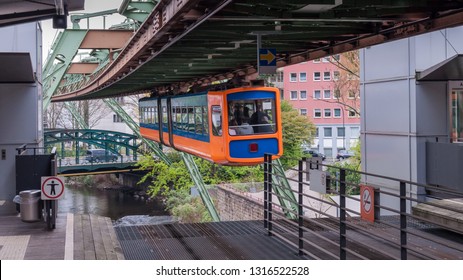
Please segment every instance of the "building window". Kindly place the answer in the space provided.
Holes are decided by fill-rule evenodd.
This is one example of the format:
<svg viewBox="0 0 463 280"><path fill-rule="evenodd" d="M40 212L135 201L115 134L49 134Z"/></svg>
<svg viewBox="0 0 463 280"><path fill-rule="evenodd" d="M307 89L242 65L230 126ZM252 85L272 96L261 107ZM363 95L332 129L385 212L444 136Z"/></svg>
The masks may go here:
<svg viewBox="0 0 463 280"><path fill-rule="evenodd" d="M290 99L293 100L297 100L297 94L298 96L297 91L290 91Z"/></svg>
<svg viewBox="0 0 463 280"><path fill-rule="evenodd" d="M462 105L463 103L463 90L452 90L451 95L451 142L463 142L463 121L462 123L463 109Z"/></svg>
<svg viewBox="0 0 463 280"><path fill-rule="evenodd" d="M323 80L326 81L330 81L331 79L331 73L329 71L325 71L323 75Z"/></svg>
<svg viewBox="0 0 463 280"><path fill-rule="evenodd" d="M113 114L113 122L116 123L121 123L123 122L122 118L118 115L117 114Z"/></svg>
<svg viewBox="0 0 463 280"><path fill-rule="evenodd" d="M334 117L336 118L340 118L341 116L341 109L339 108L335 108L334 111Z"/></svg>
<svg viewBox="0 0 463 280"><path fill-rule="evenodd" d="M355 111L351 110L349 110L348 113L348 117L352 118L355 117L357 116L355 115L357 115Z"/></svg>
<svg viewBox="0 0 463 280"><path fill-rule="evenodd" d="M360 136L360 128L358 127L351 127L351 139L358 139Z"/></svg>
<svg viewBox="0 0 463 280"><path fill-rule="evenodd" d="M329 56L327 57L322 58L322 62L326 62L324 63L330 62L330 57Z"/></svg>
<svg viewBox="0 0 463 280"><path fill-rule="evenodd" d="M337 55L333 55L332 57L334 60L339 62L341 57L339 54L335 54Z"/></svg>
<svg viewBox="0 0 463 280"><path fill-rule="evenodd" d="M321 61L321 59L319 58L315 59L314 58L313 63L320 63Z"/></svg>
<svg viewBox="0 0 463 280"><path fill-rule="evenodd" d="M323 116L326 118L331 118L331 109L324 109L323 112Z"/></svg>
<svg viewBox="0 0 463 280"><path fill-rule="evenodd" d="M319 72L314 72L313 76L313 80L316 81L320 81L321 79L321 73Z"/></svg>
<svg viewBox="0 0 463 280"><path fill-rule="evenodd" d="M314 118L321 118L321 109L314 109Z"/></svg>
<svg viewBox="0 0 463 280"><path fill-rule="evenodd" d="M345 137L345 128L343 127L338 127L337 130L337 136L340 137Z"/></svg>
<svg viewBox="0 0 463 280"><path fill-rule="evenodd" d="M355 91L351 90L349 90L348 94L348 98L351 99L355 99L356 93L355 95Z"/></svg>
<svg viewBox="0 0 463 280"><path fill-rule="evenodd" d="M301 110L300 108L300 115L306 116L307 114L307 109L302 108Z"/></svg>
<svg viewBox="0 0 463 280"><path fill-rule="evenodd" d="M336 89L334 92L334 98L339 99L341 97L341 93L339 89Z"/></svg>
<svg viewBox="0 0 463 280"><path fill-rule="evenodd" d="M320 128L316 127L316 132L315 137L319 137L319 129Z"/></svg>
<svg viewBox="0 0 463 280"><path fill-rule="evenodd" d="M302 82L306 82L307 80L307 76L305 72L301 72L300 74L299 72L299 81Z"/></svg>
<svg viewBox="0 0 463 280"><path fill-rule="evenodd" d="M297 82L297 73L290 73L290 82Z"/></svg>
<svg viewBox="0 0 463 280"><path fill-rule="evenodd" d="M276 80L276 82L284 82L284 72L282 71L277 71Z"/></svg>
<svg viewBox="0 0 463 280"><path fill-rule="evenodd" d="M338 71L333 71L333 80L337 81L338 79L339 81L340 76L340 72Z"/></svg>
<svg viewBox="0 0 463 280"><path fill-rule="evenodd" d="M307 100L307 91L305 90L301 90L300 93L300 100Z"/></svg>
<svg viewBox="0 0 463 280"><path fill-rule="evenodd" d="M324 130L324 137L326 138L328 137L332 137L332 128L330 127L325 127Z"/></svg>
<svg viewBox="0 0 463 280"><path fill-rule="evenodd" d="M324 117L327 118L331 118L331 109L324 109Z"/></svg>
<svg viewBox="0 0 463 280"><path fill-rule="evenodd" d="M331 97L331 91L329 90L324 90L323 97L323 99L330 99Z"/></svg>
<svg viewBox="0 0 463 280"><path fill-rule="evenodd" d="M316 99L320 99L321 97L321 91L319 90L314 90L313 98Z"/></svg>

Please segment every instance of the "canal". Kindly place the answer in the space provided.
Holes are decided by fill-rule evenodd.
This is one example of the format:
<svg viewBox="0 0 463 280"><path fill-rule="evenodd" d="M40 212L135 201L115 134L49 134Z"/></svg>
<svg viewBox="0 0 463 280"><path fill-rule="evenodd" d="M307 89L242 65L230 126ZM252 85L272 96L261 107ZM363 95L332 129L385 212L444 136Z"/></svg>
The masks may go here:
<svg viewBox="0 0 463 280"><path fill-rule="evenodd" d="M116 189L101 189L92 187L76 186L66 186L65 197L58 202L58 213L93 214L108 217L117 223L129 220L133 224L142 223L148 220L153 221L150 223L156 223L157 220L164 221L170 218L164 209L163 202L159 199L148 200L137 198L131 193Z"/></svg>

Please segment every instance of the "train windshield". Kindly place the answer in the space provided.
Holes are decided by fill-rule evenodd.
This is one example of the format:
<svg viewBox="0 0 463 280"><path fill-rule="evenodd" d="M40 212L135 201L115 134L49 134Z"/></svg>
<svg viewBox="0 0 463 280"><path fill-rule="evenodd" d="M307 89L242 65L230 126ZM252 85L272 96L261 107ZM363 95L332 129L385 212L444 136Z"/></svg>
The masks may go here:
<svg viewBox="0 0 463 280"><path fill-rule="evenodd" d="M276 126L275 103L274 99L247 99L245 100L234 100L228 102L228 110L229 114L228 118L229 122L229 135L263 134L276 132Z"/></svg>

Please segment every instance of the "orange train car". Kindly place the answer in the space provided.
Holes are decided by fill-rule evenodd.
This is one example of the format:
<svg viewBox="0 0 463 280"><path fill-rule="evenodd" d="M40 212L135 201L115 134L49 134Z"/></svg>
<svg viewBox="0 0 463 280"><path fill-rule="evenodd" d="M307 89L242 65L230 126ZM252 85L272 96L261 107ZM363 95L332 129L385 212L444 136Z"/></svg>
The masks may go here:
<svg viewBox="0 0 463 280"><path fill-rule="evenodd" d="M219 91L207 91L198 93L170 96L144 98L139 100L140 116L140 131L143 137L153 140L162 144L197 156L222 165L253 165L263 163L264 153L272 154L277 158L283 154L280 100L280 90L272 87L243 87Z"/></svg>

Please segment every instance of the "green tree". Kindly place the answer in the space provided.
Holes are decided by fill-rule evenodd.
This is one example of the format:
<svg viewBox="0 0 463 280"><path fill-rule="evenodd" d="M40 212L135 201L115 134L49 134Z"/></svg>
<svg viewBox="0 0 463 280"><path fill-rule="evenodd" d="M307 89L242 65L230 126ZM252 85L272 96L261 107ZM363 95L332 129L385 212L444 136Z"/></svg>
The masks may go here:
<svg viewBox="0 0 463 280"><path fill-rule="evenodd" d="M199 197L191 197L189 194L190 189L194 184L180 155L178 152L172 152L167 155L172 163L169 167L166 163L159 161L151 155L144 156L139 160L138 165L141 169L148 172L142 178L139 183L149 182L147 193L153 197L159 195L165 196L167 203L167 210L182 221L187 222L211 221L211 218ZM261 181L263 177L263 172L259 166L238 166L234 167L228 166L221 166L200 158L195 158L195 162L203 178L204 183L211 185L221 183L252 182Z"/></svg>
<svg viewBox="0 0 463 280"><path fill-rule="evenodd" d="M305 142L312 142L315 135L316 128L309 118L305 116L299 115L298 111L292 107L292 105L287 101L283 100L281 104L283 133L283 142L284 156L281 160L285 169L296 165L297 161L302 155L302 151L301 144Z"/></svg>
<svg viewBox="0 0 463 280"><path fill-rule="evenodd" d="M176 191L171 191L169 196L166 202L166 209L170 212L182 222L188 223L199 222L209 222L213 220L199 197L192 197L187 190L178 190Z"/></svg>
<svg viewBox="0 0 463 280"><path fill-rule="evenodd" d="M193 183L185 165L182 161L173 162L170 166L150 155L146 155L140 159L137 165L143 170L148 171L142 178L139 183L150 182L147 193L153 197L159 195L169 196L170 191L175 190L189 189Z"/></svg>
<svg viewBox="0 0 463 280"><path fill-rule="evenodd" d="M361 174L355 171L361 171L361 162L360 141L354 146L350 148L354 153L354 155L348 159L341 162L337 162L332 165L335 167L329 167L328 170L332 178L338 178L340 168L346 169L346 183L347 181L346 191L348 195L356 195L360 194L360 190L358 187L361 181Z"/></svg>

